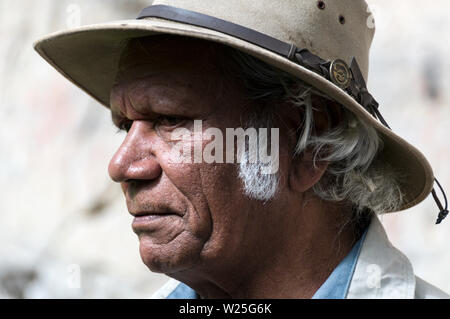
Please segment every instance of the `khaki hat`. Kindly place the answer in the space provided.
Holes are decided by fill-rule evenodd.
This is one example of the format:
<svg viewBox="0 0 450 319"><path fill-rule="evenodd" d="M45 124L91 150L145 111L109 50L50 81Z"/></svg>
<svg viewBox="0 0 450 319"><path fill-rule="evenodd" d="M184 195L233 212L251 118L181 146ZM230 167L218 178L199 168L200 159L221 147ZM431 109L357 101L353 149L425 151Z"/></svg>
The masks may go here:
<svg viewBox="0 0 450 319"><path fill-rule="evenodd" d="M161 34L179 35L217 42L245 52L293 75L313 86L349 110L376 129L384 142L384 147L379 156L394 167L405 179L400 185L405 200L401 210L409 208L423 201L432 192L434 179L432 168L420 151L390 130L378 110L378 104L367 90L366 86L369 64L369 51L375 30L371 22L371 13L365 0L316 1L312 0L285 0L281 1L265 0L157 0L149 7L144 9L136 20L128 20L85 26L48 35L35 43L35 48L41 56L68 79L105 106L109 107L110 92L116 75L121 54L129 39Z"/></svg>

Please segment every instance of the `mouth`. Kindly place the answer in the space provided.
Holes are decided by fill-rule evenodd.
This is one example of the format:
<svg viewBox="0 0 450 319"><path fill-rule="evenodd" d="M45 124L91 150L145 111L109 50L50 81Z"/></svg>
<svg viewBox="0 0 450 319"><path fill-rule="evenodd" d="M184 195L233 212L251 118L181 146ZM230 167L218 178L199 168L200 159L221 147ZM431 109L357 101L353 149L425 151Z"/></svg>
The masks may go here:
<svg viewBox="0 0 450 319"><path fill-rule="evenodd" d="M180 215L172 212L141 212L139 213L131 213L134 217L132 227L135 232L139 232L148 231L156 227L160 224L167 221L168 219L176 217L180 217Z"/></svg>

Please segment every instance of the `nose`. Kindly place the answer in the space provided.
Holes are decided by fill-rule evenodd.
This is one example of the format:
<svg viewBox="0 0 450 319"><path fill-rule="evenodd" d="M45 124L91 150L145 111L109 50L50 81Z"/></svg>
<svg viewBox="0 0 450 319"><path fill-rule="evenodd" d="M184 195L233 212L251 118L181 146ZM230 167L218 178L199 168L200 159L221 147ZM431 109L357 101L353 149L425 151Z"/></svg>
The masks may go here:
<svg viewBox="0 0 450 319"><path fill-rule="evenodd" d="M159 177L162 172L162 169L154 153L155 137L154 138L155 133L146 128L146 123L141 121L134 121L131 128L122 144L112 158L109 164L108 171L110 176L113 181L120 183L132 180L153 180Z"/></svg>

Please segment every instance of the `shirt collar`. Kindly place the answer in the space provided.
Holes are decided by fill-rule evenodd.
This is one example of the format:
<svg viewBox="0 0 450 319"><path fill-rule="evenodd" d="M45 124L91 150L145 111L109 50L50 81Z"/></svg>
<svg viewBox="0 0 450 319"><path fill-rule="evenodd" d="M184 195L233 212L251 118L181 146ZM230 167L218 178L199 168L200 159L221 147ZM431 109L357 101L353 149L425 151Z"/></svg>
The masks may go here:
<svg viewBox="0 0 450 319"><path fill-rule="evenodd" d="M315 298L326 296L331 299L334 296L350 298L414 298L416 282L412 266L408 259L391 244L388 239L385 231L378 217L374 216L366 233L353 248L349 254L341 263L317 292L314 297ZM175 280L171 279L160 289L151 298L161 299L168 298L194 299L198 297L194 290L183 284ZM328 289L333 281L335 271L339 274L341 268L347 269L347 273L350 277L339 276L339 278L350 279L350 283L346 294L342 290ZM349 264L356 258L356 266L350 267L353 271L349 271ZM344 286L349 282L343 280ZM356 251L360 252L355 257ZM329 293L326 291L334 291Z"/></svg>
<svg viewBox="0 0 450 319"><path fill-rule="evenodd" d="M414 298L415 294L416 281L412 265L405 255L395 248L390 242L382 224L376 215L372 219L358 259L350 285L347 298L369 299L409 299Z"/></svg>
<svg viewBox="0 0 450 319"><path fill-rule="evenodd" d="M197 293L191 288L183 283L179 283L176 287L166 298L167 299L199 299L199 297Z"/></svg>
<svg viewBox="0 0 450 319"><path fill-rule="evenodd" d="M314 295L312 299L345 299L356 267L357 261L367 233L366 231L348 254L335 269ZM198 294L188 286L182 283L174 285L173 282L169 282L171 285L170 289L166 295L165 299L198 299Z"/></svg>
<svg viewBox="0 0 450 319"><path fill-rule="evenodd" d="M312 298L313 299L345 299L350 285L357 262L367 231L367 229L356 244L355 244L350 252L341 262L334 270L328 278L316 292Z"/></svg>

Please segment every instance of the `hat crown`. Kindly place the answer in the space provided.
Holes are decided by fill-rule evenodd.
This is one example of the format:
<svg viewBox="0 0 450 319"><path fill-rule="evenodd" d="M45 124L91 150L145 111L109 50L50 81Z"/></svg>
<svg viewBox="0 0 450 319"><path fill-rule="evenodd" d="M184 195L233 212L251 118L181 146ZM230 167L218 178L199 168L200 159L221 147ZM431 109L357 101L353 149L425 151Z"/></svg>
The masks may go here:
<svg viewBox="0 0 450 319"><path fill-rule="evenodd" d="M155 0L152 5L168 5L208 15L250 28L285 42L294 44L299 48L306 49L326 60L342 59L350 64L352 56L356 58L364 77L367 82L369 53L375 30L369 8L365 0L326 0L322 1L310 0L285 0L281 1L261 0Z"/></svg>

